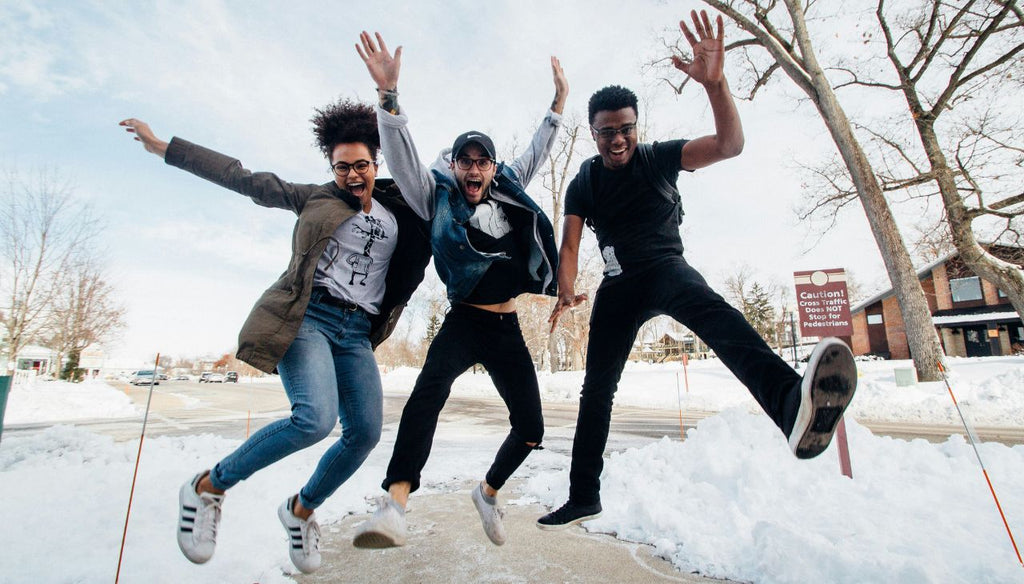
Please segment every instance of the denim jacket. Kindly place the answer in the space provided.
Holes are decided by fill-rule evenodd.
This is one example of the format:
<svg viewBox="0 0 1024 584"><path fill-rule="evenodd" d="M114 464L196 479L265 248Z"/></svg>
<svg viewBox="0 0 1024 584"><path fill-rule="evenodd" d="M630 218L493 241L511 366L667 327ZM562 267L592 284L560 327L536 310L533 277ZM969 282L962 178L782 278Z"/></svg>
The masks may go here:
<svg viewBox="0 0 1024 584"><path fill-rule="evenodd" d="M502 261L502 254L487 254L476 251L469 243L466 226L473 211L460 192L450 166L452 161L450 148L443 149L429 170L421 161L408 128L408 118L402 109L395 115L377 107L377 118L384 157L404 198L421 218L431 221L431 245L438 274L446 286L449 300L453 303L461 302L471 293L493 261ZM552 225L541 209L525 192L525 187L541 168L553 145L562 116L549 110L541 121L531 141L520 155L509 164L499 164L489 191L492 198L511 207L512 214L521 219L513 222L513 226L532 228L529 250L527 281L523 283L523 291L555 296L557 257Z"/></svg>
<svg viewBox="0 0 1024 584"><path fill-rule="evenodd" d="M462 195L456 183L435 168L433 175L436 182L435 207L431 229L431 244L436 270L446 286L449 300L454 304L462 301L471 293L492 263L503 259L503 254L484 253L476 250L470 244L466 228L473 211ZM512 170L502 163L496 171L490 196L497 201L518 207L528 212L532 220L533 235L530 239L527 278L523 288L525 292L554 296L556 292L557 252L552 224L536 203L528 196Z"/></svg>

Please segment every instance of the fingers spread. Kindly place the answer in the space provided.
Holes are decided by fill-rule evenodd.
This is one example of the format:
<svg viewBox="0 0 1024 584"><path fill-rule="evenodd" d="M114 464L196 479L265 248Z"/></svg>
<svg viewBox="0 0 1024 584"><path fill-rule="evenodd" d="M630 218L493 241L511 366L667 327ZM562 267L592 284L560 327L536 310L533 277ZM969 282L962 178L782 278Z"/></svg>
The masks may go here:
<svg viewBox="0 0 1024 584"><path fill-rule="evenodd" d="M680 28L684 36L687 41L691 46L697 44L698 40L690 30L685 21L681 20L679 23Z"/></svg>
<svg viewBox="0 0 1024 584"><path fill-rule="evenodd" d="M712 34L713 29L711 23L710 19L706 11L702 10L700 14L703 24L706 36L703 38L714 38Z"/></svg>

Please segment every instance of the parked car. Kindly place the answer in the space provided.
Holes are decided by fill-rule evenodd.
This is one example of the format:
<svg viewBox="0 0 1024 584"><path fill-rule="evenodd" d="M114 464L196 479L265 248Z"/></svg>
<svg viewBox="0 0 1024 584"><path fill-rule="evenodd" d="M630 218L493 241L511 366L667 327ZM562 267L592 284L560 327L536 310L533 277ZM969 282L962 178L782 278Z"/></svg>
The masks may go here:
<svg viewBox="0 0 1024 584"><path fill-rule="evenodd" d="M178 381L188 381L189 377L186 375L178 375L173 378L173 380Z"/></svg>
<svg viewBox="0 0 1024 584"><path fill-rule="evenodd" d="M225 374L225 382L231 382L238 383L238 372L230 371Z"/></svg>
<svg viewBox="0 0 1024 584"><path fill-rule="evenodd" d="M134 385L159 385L159 379L156 378L153 370L141 370L133 373L133 374L129 382Z"/></svg>
<svg viewBox="0 0 1024 584"><path fill-rule="evenodd" d="M210 372L206 372L202 373L199 379L199 383L208 382L210 377L214 373Z"/></svg>
<svg viewBox="0 0 1024 584"><path fill-rule="evenodd" d="M157 377L157 379L162 381L165 380L169 380L169 375L165 374L159 374Z"/></svg>
<svg viewBox="0 0 1024 584"><path fill-rule="evenodd" d="M205 382L210 383L225 383L225 375L218 373L211 373Z"/></svg>

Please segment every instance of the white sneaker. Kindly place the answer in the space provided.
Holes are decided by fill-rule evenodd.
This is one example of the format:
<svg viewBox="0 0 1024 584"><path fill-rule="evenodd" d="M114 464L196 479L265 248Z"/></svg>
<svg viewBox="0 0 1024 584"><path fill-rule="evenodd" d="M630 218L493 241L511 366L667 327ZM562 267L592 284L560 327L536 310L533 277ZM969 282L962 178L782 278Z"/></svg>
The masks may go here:
<svg viewBox="0 0 1024 584"><path fill-rule="evenodd" d="M407 536L407 529L404 509L387 494L377 499L378 510L358 528L357 533L353 541L354 546L360 548L371 548L375 549L401 546L405 545Z"/></svg>
<svg viewBox="0 0 1024 584"><path fill-rule="evenodd" d="M195 490L200 479L208 473L203 471L181 486L179 493L179 520L177 534L178 545L184 555L193 563L200 564L207 562L215 552L217 529L221 516L221 508L225 495L218 495L206 492L199 494Z"/></svg>
<svg viewBox="0 0 1024 584"><path fill-rule="evenodd" d="M319 551L319 543L321 535L319 526L315 518L315 514L304 520L293 514L294 496L288 498L278 509L278 516L289 537L289 555L292 562L302 573L307 574L315 572L321 566L321 555Z"/></svg>
<svg viewBox="0 0 1024 584"><path fill-rule="evenodd" d="M472 492L471 496L474 504L480 516L484 530L489 539L496 545L500 546L504 544L506 540L506 534L503 525L504 510L497 503L497 497L494 498L494 503L489 503L486 499L483 490L483 485L481 482Z"/></svg>
<svg viewBox="0 0 1024 584"><path fill-rule="evenodd" d="M857 385L857 369L851 350L842 340L830 337L819 342L813 350L800 386L801 397L794 425L789 437L789 444L794 454L801 459L813 458L825 450L829 445L837 426L853 396Z"/></svg>

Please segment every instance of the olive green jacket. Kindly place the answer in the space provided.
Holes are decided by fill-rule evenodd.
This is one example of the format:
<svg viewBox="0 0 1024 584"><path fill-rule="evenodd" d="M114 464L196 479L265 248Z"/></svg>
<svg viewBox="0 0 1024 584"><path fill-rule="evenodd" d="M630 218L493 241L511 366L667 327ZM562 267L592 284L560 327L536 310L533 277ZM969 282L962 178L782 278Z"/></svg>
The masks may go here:
<svg viewBox="0 0 1024 584"><path fill-rule="evenodd" d="M239 333L237 357L264 372L272 373L296 336L309 302L315 268L328 242L340 224L358 212L359 199L331 182L324 184L300 184L285 182L272 173L248 171L235 159L176 137L171 140L165 155L165 162L248 197L261 206L291 210L299 216L293 231L291 260L285 272L257 301ZM370 340L374 348L391 334L405 305L422 279L430 257L429 228L408 206L391 179L376 179L373 198L395 214L398 225L398 238L385 281L385 292L378 315L371 317Z"/></svg>

